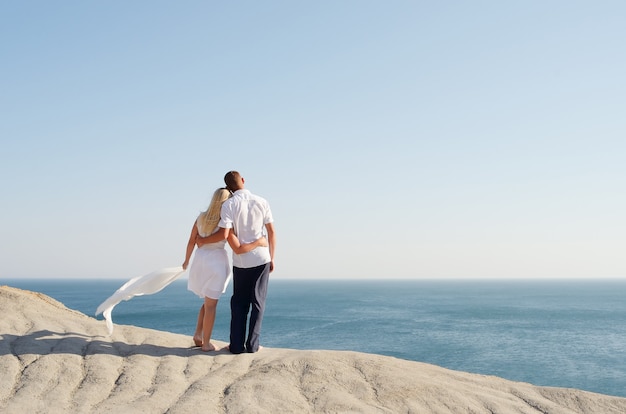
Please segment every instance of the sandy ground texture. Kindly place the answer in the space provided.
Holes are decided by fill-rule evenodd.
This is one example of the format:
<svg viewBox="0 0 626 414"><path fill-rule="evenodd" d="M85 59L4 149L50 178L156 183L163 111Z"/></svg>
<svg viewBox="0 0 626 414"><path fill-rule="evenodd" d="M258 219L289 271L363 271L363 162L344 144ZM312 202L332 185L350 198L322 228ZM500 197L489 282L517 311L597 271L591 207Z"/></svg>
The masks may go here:
<svg viewBox="0 0 626 414"><path fill-rule="evenodd" d="M206 353L194 348L191 337L130 326L116 325L113 335L108 337L105 322L67 308L61 303L45 295L1 285L0 293L0 413L184 413L466 413L626 413L626 399L571 389L541 387L494 377L454 371L427 364L383 356L346 351L300 350L265 348L254 354L233 355L224 350Z"/></svg>

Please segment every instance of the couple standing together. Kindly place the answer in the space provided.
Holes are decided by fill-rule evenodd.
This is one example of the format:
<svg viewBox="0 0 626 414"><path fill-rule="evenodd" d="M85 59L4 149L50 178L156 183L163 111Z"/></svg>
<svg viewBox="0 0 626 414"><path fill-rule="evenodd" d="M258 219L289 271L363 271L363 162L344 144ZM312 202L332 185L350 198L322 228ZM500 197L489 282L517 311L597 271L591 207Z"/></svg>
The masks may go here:
<svg viewBox="0 0 626 414"><path fill-rule="evenodd" d="M274 270L274 258L276 241L271 210L268 202L244 188L245 180L238 171L229 171L223 179L227 187L216 189L208 209L201 213L194 223L187 246L183 269L187 269L191 255L196 245L198 246L189 270L188 289L205 300L199 312L197 324L193 339L196 346L200 346L203 351L215 351L215 347L210 341L216 314L216 309L219 298L224 293L232 275L233 283L233 293L230 304L231 310L230 337L229 351L236 355L244 352L253 353L258 351L267 290L270 272ZM227 242L233 251L231 268L225 246Z"/></svg>

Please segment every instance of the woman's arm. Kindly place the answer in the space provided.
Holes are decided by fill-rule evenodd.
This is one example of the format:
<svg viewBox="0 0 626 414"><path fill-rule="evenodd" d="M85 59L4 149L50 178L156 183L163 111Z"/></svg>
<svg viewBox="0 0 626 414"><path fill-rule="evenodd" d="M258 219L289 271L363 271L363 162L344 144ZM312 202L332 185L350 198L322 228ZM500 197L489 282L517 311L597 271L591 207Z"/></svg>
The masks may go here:
<svg viewBox="0 0 626 414"><path fill-rule="evenodd" d="M190 258L195 246L198 233L196 223L195 221L189 238L189 239L186 250L185 260L182 266L185 271L189 263Z"/></svg>
<svg viewBox="0 0 626 414"><path fill-rule="evenodd" d="M232 230L231 232L230 230L227 240L231 248L235 254L241 254L246 253L253 250L257 247L264 247L268 246L268 242L266 238L262 237L258 239L251 243L241 244L239 240Z"/></svg>
<svg viewBox="0 0 626 414"><path fill-rule="evenodd" d="M205 244L215 243L223 240L227 239L227 233L229 229L221 228L223 227L218 227L217 231L209 236L203 237L198 235L196 239L196 244L200 247Z"/></svg>

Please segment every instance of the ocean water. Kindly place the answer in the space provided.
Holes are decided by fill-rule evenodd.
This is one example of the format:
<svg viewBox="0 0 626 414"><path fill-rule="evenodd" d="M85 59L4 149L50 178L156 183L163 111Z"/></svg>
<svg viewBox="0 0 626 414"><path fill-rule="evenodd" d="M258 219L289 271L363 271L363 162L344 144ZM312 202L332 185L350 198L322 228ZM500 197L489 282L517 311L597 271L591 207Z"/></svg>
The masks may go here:
<svg viewBox="0 0 626 414"><path fill-rule="evenodd" d="M537 385L576 388L606 394L626 397L626 280L518 280L506 281L478 280L434 281L294 280L272 279L270 284L261 342L266 347L307 349L352 350L429 363L456 370L496 376ZM139 326L189 335L193 334L201 299L186 290L186 280L179 280L155 295L137 297L116 306L113 312L113 323ZM62 302L68 307L93 316L97 307L126 281L120 280L17 280L3 279L0 283L44 293ZM228 342L230 287L219 302L213 338Z"/></svg>

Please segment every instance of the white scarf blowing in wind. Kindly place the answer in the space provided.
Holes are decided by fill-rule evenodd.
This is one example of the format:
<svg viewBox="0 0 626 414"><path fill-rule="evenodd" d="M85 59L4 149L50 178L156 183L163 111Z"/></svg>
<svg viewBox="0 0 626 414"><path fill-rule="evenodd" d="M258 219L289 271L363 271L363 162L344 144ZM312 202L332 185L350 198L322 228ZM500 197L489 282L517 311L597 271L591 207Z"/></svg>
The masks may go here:
<svg viewBox="0 0 626 414"><path fill-rule="evenodd" d="M102 313L106 321L109 335L113 333L113 322L111 316L112 311L115 306L123 300L127 301L136 296L148 295L156 293L160 291L185 273L181 266L178 267L164 268L142 276L136 277L128 281L111 296L98 306L95 315Z"/></svg>

